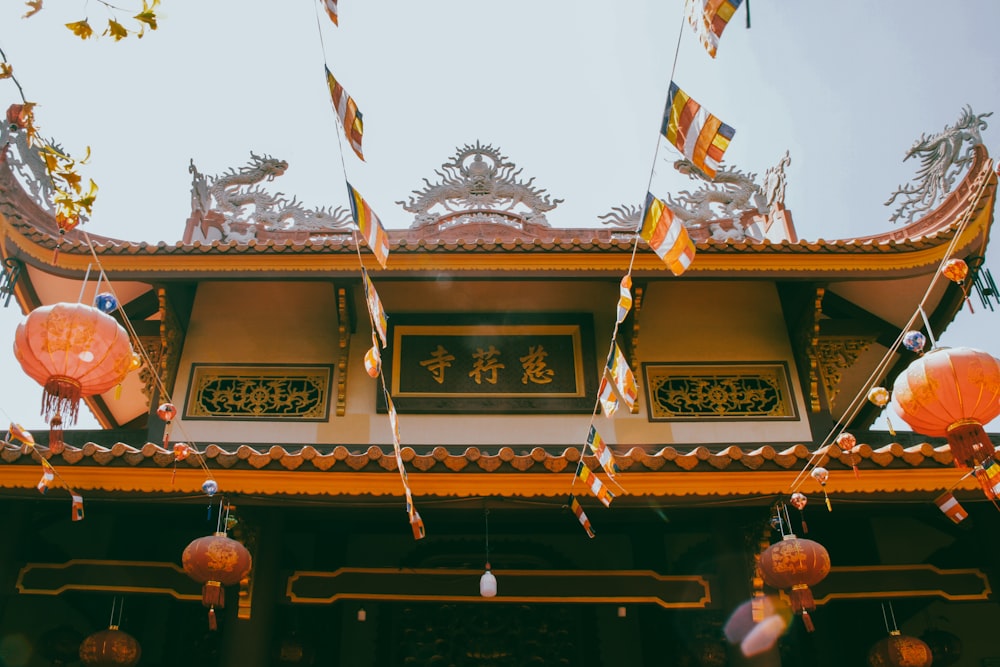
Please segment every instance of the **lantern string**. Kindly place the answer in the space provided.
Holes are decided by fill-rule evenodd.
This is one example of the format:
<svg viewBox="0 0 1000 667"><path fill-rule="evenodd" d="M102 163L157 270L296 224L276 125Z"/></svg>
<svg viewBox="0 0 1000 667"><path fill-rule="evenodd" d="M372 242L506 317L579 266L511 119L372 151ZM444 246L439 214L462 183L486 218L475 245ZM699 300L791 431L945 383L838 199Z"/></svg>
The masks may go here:
<svg viewBox="0 0 1000 667"><path fill-rule="evenodd" d="M918 308L919 313L921 316L928 334L928 338L930 339L931 345L932 350L937 347L937 342L930 324L925 311L922 306Z"/></svg>
<svg viewBox="0 0 1000 667"><path fill-rule="evenodd" d="M830 445L835 439L857 416L867 399L868 392L890 367L906 333L916 323L943 273L945 264L951 259L990 181L994 163L993 159L987 158L980 172L975 178L966 208L956 227L953 235L939 264L914 312L895 340L849 404L842 417L840 417L826 437L812 454L790 485L790 491L798 490L808 477L810 470L821 464L829 452ZM933 333L925 318L929 334L933 339Z"/></svg>
<svg viewBox="0 0 1000 667"><path fill-rule="evenodd" d="M88 264L81 286L80 293L78 299L78 303L82 303L85 290L90 274L92 266L92 263L88 263Z"/></svg>
<svg viewBox="0 0 1000 667"><path fill-rule="evenodd" d="M898 627L894 612L892 601L890 599L889 604L889 609L892 621L893 628L892 632L898 632Z"/></svg>
<svg viewBox="0 0 1000 667"><path fill-rule="evenodd" d="M889 627L889 623L888 618L886 612L886 607L884 602L881 603L881 608L883 616L885 628L887 633L892 633Z"/></svg>
<svg viewBox="0 0 1000 667"><path fill-rule="evenodd" d="M489 509L487 506L484 511L485 523L485 560L487 564L487 567L489 567L490 556L489 539Z"/></svg>

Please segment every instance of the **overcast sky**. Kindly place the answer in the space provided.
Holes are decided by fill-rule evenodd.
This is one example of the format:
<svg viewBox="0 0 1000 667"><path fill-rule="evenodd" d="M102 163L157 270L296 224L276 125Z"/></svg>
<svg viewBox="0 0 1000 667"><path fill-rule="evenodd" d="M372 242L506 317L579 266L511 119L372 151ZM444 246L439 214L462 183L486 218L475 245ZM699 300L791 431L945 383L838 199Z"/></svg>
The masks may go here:
<svg viewBox="0 0 1000 667"><path fill-rule="evenodd" d="M190 210L190 159L209 176L244 163L252 150L287 160L290 168L272 187L311 206L347 206L343 169L390 229L410 226L413 218L393 202L407 197L462 145L479 141L497 146L539 187L564 200L547 218L556 227L592 226L615 205L641 203L654 168L653 192L661 196L688 185L669 166L679 156L657 138L678 42L674 81L737 131L724 162L761 175L790 150L786 201L802 239L845 238L890 230L887 196L914 176L918 164L901 160L915 140L954 123L967 103L977 114L1000 109L1000 50L995 47L1000 4L992 0L839 0L749 0L753 27L747 30L745 2L723 37L716 60L711 59L682 22L682 0L505 0L340 0L341 27L331 25L311 0L213 0L209 2L162 0L158 30L140 39L79 41L62 24L87 18L97 27L110 16L98 1L48 2L38 15L22 21L23 3L7 0L0 4L0 43L35 110L41 132L78 156L90 145L93 161L81 171L101 189L87 231L134 241L178 241ZM323 74L325 61L364 114L366 163L341 150ZM41 389L22 374L11 356L0 407L11 419L37 425ZM987 333L1000 325L1000 315L978 308L975 315L962 314L942 343L980 347L1000 357L1000 342ZM20 314L14 307L0 312L0 349L9 349ZM1000 153L997 116L982 137L992 154ZM0 80L1 106L20 100L13 83ZM128 28L135 25L126 12L116 15Z"/></svg>

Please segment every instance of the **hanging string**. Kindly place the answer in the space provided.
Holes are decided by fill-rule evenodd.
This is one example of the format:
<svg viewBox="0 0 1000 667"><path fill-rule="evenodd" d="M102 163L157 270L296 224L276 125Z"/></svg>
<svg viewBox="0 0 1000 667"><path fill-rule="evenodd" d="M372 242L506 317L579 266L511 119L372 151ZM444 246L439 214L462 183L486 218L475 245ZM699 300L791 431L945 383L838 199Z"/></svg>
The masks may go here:
<svg viewBox="0 0 1000 667"><path fill-rule="evenodd" d="M485 561L488 569L489 568L490 558L489 533L489 509L487 506L484 510L485 522Z"/></svg>

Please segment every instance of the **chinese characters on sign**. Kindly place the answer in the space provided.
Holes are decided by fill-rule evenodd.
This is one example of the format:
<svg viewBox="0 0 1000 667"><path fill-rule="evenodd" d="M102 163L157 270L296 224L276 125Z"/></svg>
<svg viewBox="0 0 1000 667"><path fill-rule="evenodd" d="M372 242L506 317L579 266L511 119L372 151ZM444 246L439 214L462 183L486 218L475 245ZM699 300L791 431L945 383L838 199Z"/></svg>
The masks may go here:
<svg viewBox="0 0 1000 667"><path fill-rule="evenodd" d="M592 326L584 317L567 315L507 316L503 323L489 323L490 314L480 316L450 317L445 324L418 324L411 321L434 322L430 317L404 316L393 318L391 376L391 395L398 408L420 411L465 412L574 412L591 410L596 373L592 341Z"/></svg>

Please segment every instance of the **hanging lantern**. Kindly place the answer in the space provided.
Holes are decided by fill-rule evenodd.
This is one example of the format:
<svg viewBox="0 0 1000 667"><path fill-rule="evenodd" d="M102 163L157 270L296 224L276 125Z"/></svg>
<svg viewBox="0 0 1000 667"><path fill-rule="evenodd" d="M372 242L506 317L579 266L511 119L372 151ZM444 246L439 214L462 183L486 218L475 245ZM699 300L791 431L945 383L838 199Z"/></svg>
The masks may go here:
<svg viewBox="0 0 1000 667"><path fill-rule="evenodd" d="M837 437L835 441L841 450L847 455L845 458L852 466L853 471L856 478L859 476L857 465L857 460L855 459L853 451L857 444L857 439L853 434L846 432L841 432Z"/></svg>
<svg viewBox="0 0 1000 667"><path fill-rule="evenodd" d="M137 640L126 632L119 630L118 626L112 625L108 629L97 632L85 638L80 645L79 652L80 662L89 667L133 667L139 662L141 655L141 647Z"/></svg>
<svg viewBox="0 0 1000 667"><path fill-rule="evenodd" d="M215 607L224 608L225 598L223 586L237 584L250 573L252 562L251 555L244 545L230 538L223 532L218 532L213 535L199 538L191 542L185 549L182 555L182 564L185 571L191 578L203 584L202 595L203 605L209 608L209 627L214 631L217 627Z"/></svg>
<svg viewBox="0 0 1000 667"><path fill-rule="evenodd" d="M867 396L868 400L879 408L884 408L888 403L890 399L890 393L886 388L879 386L870 388Z"/></svg>
<svg viewBox="0 0 1000 667"><path fill-rule="evenodd" d="M34 309L17 328L15 336L15 355L25 372L44 387L42 414L47 419L59 413L68 425L75 423L81 398L106 392L124 380L131 366L132 350L127 332L110 316L93 307L82 304L59 303Z"/></svg>
<svg viewBox="0 0 1000 667"><path fill-rule="evenodd" d="M913 430L930 437L943 437L948 440L956 467L974 467L991 459L995 449L982 427L1000 414L1000 361L987 353L964 347L935 349L912 362L896 380L893 389L893 405L896 412Z"/></svg>
<svg viewBox="0 0 1000 667"><path fill-rule="evenodd" d="M808 612L816 608L812 593L809 587L823 580L830 571L830 561L828 552L823 546L812 540L798 538L793 534L788 534L780 541L767 548L760 556L760 568L765 583L774 588L788 589L793 611L802 616L806 629L812 633L814 627Z"/></svg>
<svg viewBox="0 0 1000 667"><path fill-rule="evenodd" d="M479 590L481 597L490 598L497 596L498 589L496 577L492 574L489 563L486 563L486 570L481 576L479 586Z"/></svg>
<svg viewBox="0 0 1000 667"><path fill-rule="evenodd" d="M875 644L870 650L868 656L868 664L872 667L931 667L933 660L931 651L927 644L917 638L903 635L897 629Z"/></svg>
<svg viewBox="0 0 1000 667"><path fill-rule="evenodd" d="M960 285L964 282L968 274L969 268L967 264L964 260L955 258L947 261L943 266L942 273L948 279Z"/></svg>
<svg viewBox="0 0 1000 667"><path fill-rule="evenodd" d="M905 348L910 351L918 354L922 352L926 344L926 337L920 331L912 330L906 333L902 339L902 343Z"/></svg>
<svg viewBox="0 0 1000 667"><path fill-rule="evenodd" d="M115 296L110 293L101 293L95 296L94 305L102 312L109 314L117 309L119 304Z"/></svg>

